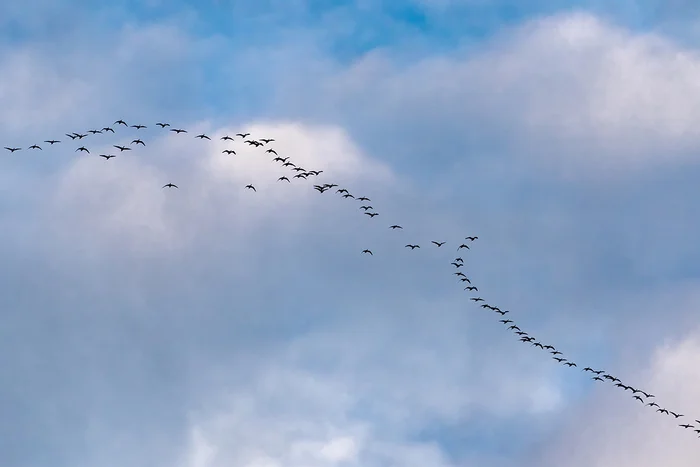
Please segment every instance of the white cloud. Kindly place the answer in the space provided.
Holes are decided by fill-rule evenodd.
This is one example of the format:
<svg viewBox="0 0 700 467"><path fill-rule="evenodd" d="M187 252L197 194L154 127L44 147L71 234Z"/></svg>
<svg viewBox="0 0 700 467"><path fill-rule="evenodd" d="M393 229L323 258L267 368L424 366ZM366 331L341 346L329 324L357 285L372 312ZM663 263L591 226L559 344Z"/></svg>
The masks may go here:
<svg viewBox="0 0 700 467"><path fill-rule="evenodd" d="M509 157L524 164L537 163L538 169L571 177L591 176L596 178L619 177L640 169L651 169L666 165L693 163L700 141L700 58L696 50L681 46L659 35L634 33L607 23L592 15L582 12L540 19L503 33L481 48L404 63L385 52L374 52L324 82L326 92L316 104L326 115L335 117L337 107L363 120L351 123L366 132L383 125L387 138L393 138L398 145L407 131L412 133L411 146L435 152L434 142L437 135L448 143L451 151L484 151L484 144L496 158ZM310 96L304 95L297 98L308 102Z"/></svg>

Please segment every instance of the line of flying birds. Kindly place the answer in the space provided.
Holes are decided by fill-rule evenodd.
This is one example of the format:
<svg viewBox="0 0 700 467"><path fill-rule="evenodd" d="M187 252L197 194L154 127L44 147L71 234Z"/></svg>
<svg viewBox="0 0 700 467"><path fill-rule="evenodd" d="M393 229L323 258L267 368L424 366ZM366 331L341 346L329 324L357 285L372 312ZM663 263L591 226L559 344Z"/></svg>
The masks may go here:
<svg viewBox="0 0 700 467"><path fill-rule="evenodd" d="M535 337L524 331L512 319L504 318L511 312L489 304L479 296L472 296L468 299L478 305L483 309L492 311L501 318L499 322L523 343L549 353L553 361L569 368L579 368L576 363L565 358L562 352L553 346L539 341ZM672 411L659 405L655 400L655 395L626 384L615 376L605 371L586 366L580 370L590 374L593 381L602 383L607 382L624 391L629 391L633 399L661 414L678 419L685 418L684 414ZM313 189L322 194L335 188L335 193L346 199L353 199L362 203L359 208L369 219L380 215L369 203L371 199L365 196L356 197L345 188L340 187L334 183L313 184ZM271 162L279 162L281 166L290 168L292 179L306 179L321 175L324 170L308 170L294 164L289 157L280 157L275 149L267 148L264 153L274 155ZM129 127L138 130L146 129L147 125L129 125L124 120L120 119L114 122L112 126L88 130L84 133L73 132L64 134L72 141L81 141L88 136L107 133L115 133L114 127ZM265 147L276 140L272 138L252 139L250 133L238 133L233 136L220 136L221 141L240 141L254 148ZM468 292L479 292L477 288L460 268L464 267L463 257L456 257L450 264L457 270L452 274L465 286L464 290ZM141 138L134 138L129 145L112 145L121 152L132 150L132 146L147 146ZM688 430L692 430L700 437L700 419L694 419L695 424L681 422L678 426ZM178 135L188 133L186 129L172 128L169 123L159 122L154 125ZM468 236L456 247L457 251L470 249L469 244L479 238L476 236ZM414 250L422 248L419 244L407 243L404 248ZM74 151L91 154L90 150L82 144ZM202 140L211 140L211 136L201 133L193 137ZM63 142L55 139L48 139L43 141L51 146ZM12 153L23 150L22 148L7 146L3 148ZM437 248L441 248L448 242L442 241L430 241ZM228 155L237 155L236 150L226 148L221 152ZM387 227L391 230L404 230L400 224L393 224ZM27 150L44 150L39 144L32 144ZM115 158L116 154L97 154L107 160ZM180 188L175 183L168 182L161 188ZM277 181L291 183L290 177L280 176ZM256 187L250 183L243 188L257 192ZM363 249L362 254L373 256L373 250Z"/></svg>

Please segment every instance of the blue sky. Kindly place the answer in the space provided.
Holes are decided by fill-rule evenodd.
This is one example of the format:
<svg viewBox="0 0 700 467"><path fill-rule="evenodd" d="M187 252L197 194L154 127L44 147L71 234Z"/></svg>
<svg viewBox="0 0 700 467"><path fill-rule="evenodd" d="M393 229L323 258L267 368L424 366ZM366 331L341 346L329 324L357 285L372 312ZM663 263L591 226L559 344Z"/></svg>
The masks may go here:
<svg viewBox="0 0 700 467"><path fill-rule="evenodd" d="M582 366L602 367L692 418L700 416L699 218L700 66L697 5L687 1L582 2L453 0L311 2L305 1L115 2L99 8L94 2L30 1L0 5L0 145L25 148L0 160L0 466L298 467L359 466L695 467L699 443L694 436L611 387L593 383L585 373L557 366L549 357L514 340L494 318L468 300L449 263L465 235L480 236L464 256L468 275L488 302L511 311L517 323ZM351 200L314 192L306 183L277 183L283 169L237 141L235 157L222 154L221 136L245 131L275 138L274 149L301 165L325 171L319 179L368 197L381 216L368 219ZM112 124L118 117L149 128L86 138L91 154L78 153L72 141L30 152L29 144ZM96 156L139 135L147 146L105 162ZM161 119L191 131L186 137L156 130ZM200 131L212 135L212 142L191 138ZM419 243L421 250L406 251L404 243ZM449 242L439 250L430 240ZM161 190L170 181L180 189Z"/></svg>

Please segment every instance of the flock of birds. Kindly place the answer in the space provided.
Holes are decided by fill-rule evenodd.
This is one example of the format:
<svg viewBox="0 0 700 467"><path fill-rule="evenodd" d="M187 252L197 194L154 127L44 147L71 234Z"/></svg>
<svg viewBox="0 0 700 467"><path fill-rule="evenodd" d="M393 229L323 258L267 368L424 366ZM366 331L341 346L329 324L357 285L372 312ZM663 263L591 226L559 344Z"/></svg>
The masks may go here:
<svg viewBox="0 0 700 467"><path fill-rule="evenodd" d="M487 303L481 296L471 296L469 300L497 316L503 327L523 343L548 353L553 361L568 368L579 368L578 364L566 358L562 352L552 345L540 341L517 325L515 321L505 317L512 312ZM305 180L322 175L323 170L309 170L295 164L289 157L282 157L269 145L276 140L272 138L253 139L250 133L238 133L233 136L224 135L219 139L228 143L238 142L257 148L263 148L266 155L274 156L271 161L279 163L290 171L289 177L285 175L279 177L277 181L291 183L293 179ZM587 366L579 370L591 374L591 379L599 383L607 383L623 391L628 391L634 400L658 413L679 421L687 419L685 415L660 406L656 401L655 395L625 383L615 376L603 370ZM345 199L351 199L363 203L358 207L369 219L380 215L370 203L371 199L365 196L354 196L349 190L334 183L313 184L313 189L322 194L334 189L336 194ZM129 125L122 119L115 121L112 126L88 130L84 133L65 133L71 142L81 144L75 151L93 154L82 142L86 137L107 133L115 133L114 128L119 127L133 128L137 131L147 129L147 125ZM461 269L464 265L464 259L458 255L450 264L457 270L452 274L465 286L463 290L475 295L478 289ZM112 146L121 153L129 151L140 145L146 147L145 141L135 137L129 144L116 144ZM471 243L477 240L478 236L468 236L456 246L457 255L462 250L469 250ZM700 419L695 419L693 423L679 423L678 427L694 431L700 439ZM172 127L169 123L159 122L154 125L178 135L188 134L187 130ZM430 245L440 249L446 245L447 241L431 241ZM62 140L49 139L42 141L50 146L63 143ZM170 182L163 184L162 189L179 189L177 184ZM117 157L117 154L96 154L108 161ZM418 244L409 243L404 246L412 251L422 247ZM211 136L201 133L193 137L202 140L211 140ZM39 144L32 144L26 150L44 150ZM237 155L234 149L227 148L221 152L228 155ZM393 224L387 227L392 230L404 230L400 224ZM4 147L11 153L21 151L22 147ZM247 184L243 188L257 193L256 187L252 184ZM363 249L361 254L373 256L373 250Z"/></svg>

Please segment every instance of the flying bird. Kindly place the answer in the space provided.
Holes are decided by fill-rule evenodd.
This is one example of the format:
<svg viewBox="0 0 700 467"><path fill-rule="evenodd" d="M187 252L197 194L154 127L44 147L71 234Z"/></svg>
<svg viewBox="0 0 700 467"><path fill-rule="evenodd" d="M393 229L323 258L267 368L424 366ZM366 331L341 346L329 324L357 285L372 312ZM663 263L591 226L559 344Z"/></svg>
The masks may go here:
<svg viewBox="0 0 700 467"><path fill-rule="evenodd" d="M102 131L106 132L110 132L115 133L113 129L110 127L106 127L102 128Z"/></svg>
<svg viewBox="0 0 700 467"><path fill-rule="evenodd" d="M442 242L432 241L431 243L435 244L437 247L441 247L442 245L446 243L447 242Z"/></svg>
<svg viewBox="0 0 700 467"><path fill-rule="evenodd" d="M130 126L138 130L140 129L147 128L145 125L134 125Z"/></svg>
<svg viewBox="0 0 700 467"><path fill-rule="evenodd" d="M399 225L393 225L388 228L392 229L403 229L403 227Z"/></svg>
<svg viewBox="0 0 700 467"><path fill-rule="evenodd" d="M172 188L180 188L176 185L171 183L169 183L165 185L161 188L167 188L165 187Z"/></svg>
<svg viewBox="0 0 700 467"><path fill-rule="evenodd" d="M41 150L43 149L39 146L35 144L33 145L28 147L28 149L37 149Z"/></svg>
<svg viewBox="0 0 700 467"><path fill-rule="evenodd" d="M200 134L196 136L195 137L195 138L204 139L210 140L211 138L204 134Z"/></svg>
<svg viewBox="0 0 700 467"><path fill-rule="evenodd" d="M126 122L120 119L120 120L115 121L114 124L120 124L126 126L128 126Z"/></svg>
<svg viewBox="0 0 700 467"><path fill-rule="evenodd" d="M465 239L472 241L476 240L477 239L479 238L477 236L473 236L471 237L465 237Z"/></svg>
<svg viewBox="0 0 700 467"><path fill-rule="evenodd" d="M131 144L140 144L144 146L145 146L145 144L142 140L138 139L136 139L132 141Z"/></svg>
<svg viewBox="0 0 700 467"><path fill-rule="evenodd" d="M252 185L250 184L245 186L246 189L252 189L253 191L257 191L255 187Z"/></svg>
<svg viewBox="0 0 700 467"><path fill-rule="evenodd" d="M478 288L474 286L469 286L464 289L464 290L477 291L478 291Z"/></svg>
<svg viewBox="0 0 700 467"><path fill-rule="evenodd" d="M183 133L187 133L187 131L183 129L172 129L169 131L174 132L178 134Z"/></svg>
<svg viewBox="0 0 700 467"><path fill-rule="evenodd" d="M286 181L291 183L289 179L285 176L281 176L283 177L278 178L278 181L282 181L286 180Z"/></svg>
<svg viewBox="0 0 700 467"><path fill-rule="evenodd" d="M271 153L277 155L279 154L273 149L269 149L265 151L267 152L265 153Z"/></svg>
<svg viewBox="0 0 700 467"><path fill-rule="evenodd" d="M20 148L6 147L4 148L12 153L16 151L18 151L22 149Z"/></svg>
<svg viewBox="0 0 700 467"><path fill-rule="evenodd" d="M417 248L421 248L419 247L421 246L417 245L408 244L404 246L407 248L411 248L413 250Z"/></svg>
<svg viewBox="0 0 700 467"><path fill-rule="evenodd" d="M373 254L370 250L366 249L361 252L363 253L369 253L370 255L374 255Z"/></svg>
<svg viewBox="0 0 700 467"><path fill-rule="evenodd" d="M239 133L235 135L238 136L242 136L240 137L245 138L251 134L249 133Z"/></svg>
<svg viewBox="0 0 700 467"><path fill-rule="evenodd" d="M368 198L363 196L364 197L356 198L360 201L372 201Z"/></svg>
<svg viewBox="0 0 700 467"><path fill-rule="evenodd" d="M51 145L56 144L54 143L58 143L61 141L57 140L45 140L47 141L43 141L50 144Z"/></svg>
<svg viewBox="0 0 700 467"><path fill-rule="evenodd" d="M275 139L267 139L263 138L263 139L258 140L265 144L275 141Z"/></svg>
<svg viewBox="0 0 700 467"><path fill-rule="evenodd" d="M77 149L76 148L76 152L81 151L83 151L89 153L91 152L86 148L83 146L82 146Z"/></svg>
<svg viewBox="0 0 700 467"><path fill-rule="evenodd" d="M227 149L225 150L223 150L222 153L225 153L230 155L231 154L235 154L237 153L233 150Z"/></svg>
<svg viewBox="0 0 700 467"><path fill-rule="evenodd" d="M458 248L458 250L463 248L470 249L470 247L465 244L461 244Z"/></svg>
<svg viewBox="0 0 700 467"><path fill-rule="evenodd" d="M102 157L106 159L106 160L110 160L108 159L116 157L117 156L111 155L100 154L99 157Z"/></svg>
<svg viewBox="0 0 700 467"><path fill-rule="evenodd" d="M113 146L121 151L131 150L131 148L117 145L113 145Z"/></svg>
<svg viewBox="0 0 700 467"><path fill-rule="evenodd" d="M168 123L164 123L158 122L160 123L156 123L156 125L161 127L162 128L168 127L171 125Z"/></svg>
<svg viewBox="0 0 700 467"><path fill-rule="evenodd" d="M484 299L480 297L476 297L478 298L471 298L469 299L476 302L483 301L484 301Z"/></svg>
<svg viewBox="0 0 700 467"><path fill-rule="evenodd" d="M227 135L224 136L219 139L224 140L228 140L232 141L235 139Z"/></svg>
<svg viewBox="0 0 700 467"><path fill-rule="evenodd" d="M374 213L366 212L363 214L370 216L372 219L375 215L376 216L380 214L375 212Z"/></svg>

